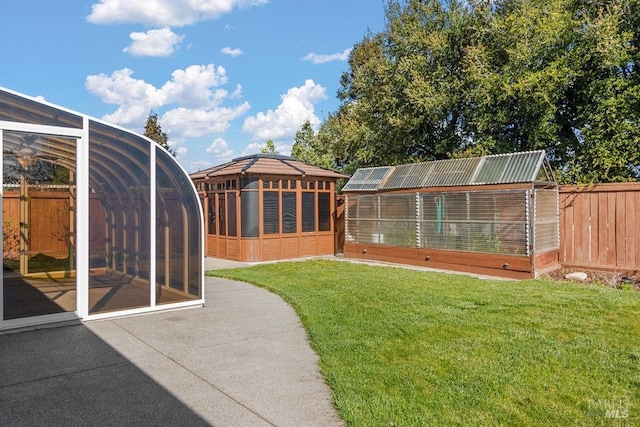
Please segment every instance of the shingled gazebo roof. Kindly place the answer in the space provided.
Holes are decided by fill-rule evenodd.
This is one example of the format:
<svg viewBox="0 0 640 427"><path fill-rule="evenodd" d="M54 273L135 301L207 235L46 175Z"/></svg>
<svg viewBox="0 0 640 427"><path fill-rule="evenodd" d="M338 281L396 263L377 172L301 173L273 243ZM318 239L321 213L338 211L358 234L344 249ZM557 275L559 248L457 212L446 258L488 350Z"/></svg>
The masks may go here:
<svg viewBox="0 0 640 427"><path fill-rule="evenodd" d="M265 154L261 153L237 158L221 165L216 166L191 174L191 178L195 180L203 180L218 177L232 175L243 175L247 174L258 175L274 175L295 176L304 177L309 176L325 178L349 178L349 175L323 168L307 164L293 157L275 154Z"/></svg>

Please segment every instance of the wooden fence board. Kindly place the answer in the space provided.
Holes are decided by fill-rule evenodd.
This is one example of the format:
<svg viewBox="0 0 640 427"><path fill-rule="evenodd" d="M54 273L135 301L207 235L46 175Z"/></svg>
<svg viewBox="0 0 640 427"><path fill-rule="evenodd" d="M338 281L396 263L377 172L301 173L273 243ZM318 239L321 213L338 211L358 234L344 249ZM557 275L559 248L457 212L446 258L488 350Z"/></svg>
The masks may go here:
<svg viewBox="0 0 640 427"><path fill-rule="evenodd" d="M607 193L607 216L608 220L607 231L607 265L616 265L616 247L617 249L615 235L616 237L616 207L615 205L616 197L615 193Z"/></svg>
<svg viewBox="0 0 640 427"><path fill-rule="evenodd" d="M607 195L604 193L598 193L598 211L597 215L598 229L598 247L597 266L607 266L607 232L608 228L607 209Z"/></svg>
<svg viewBox="0 0 640 427"><path fill-rule="evenodd" d="M640 271L640 182L630 183L604 184L589 187L565 186L560 187L560 256L562 264L573 267L592 268L631 272Z"/></svg>

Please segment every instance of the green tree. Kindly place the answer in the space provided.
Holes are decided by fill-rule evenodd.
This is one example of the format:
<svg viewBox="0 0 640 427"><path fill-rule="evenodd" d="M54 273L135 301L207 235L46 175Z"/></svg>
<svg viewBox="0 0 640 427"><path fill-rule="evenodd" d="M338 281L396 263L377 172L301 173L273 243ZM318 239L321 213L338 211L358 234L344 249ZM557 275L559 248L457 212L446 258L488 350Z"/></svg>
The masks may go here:
<svg viewBox="0 0 640 427"><path fill-rule="evenodd" d="M308 119L296 133L295 141L292 147L292 156L306 163L317 166L329 169L334 168L335 164L331 150L330 142L324 139L319 138L316 134L310 122Z"/></svg>
<svg viewBox="0 0 640 427"><path fill-rule="evenodd" d="M640 61L638 51L640 20L640 2L636 0L597 2L586 0L517 0L487 1L392 0L386 5L386 29L378 34L368 34L351 52L348 71L341 76L340 106L321 126L318 137L331 139L330 147L337 165L347 170L365 166L539 149L546 149L563 182L606 182L640 178Z"/></svg>
<svg viewBox="0 0 640 427"><path fill-rule="evenodd" d="M175 157L175 150L171 148L168 142L168 135L162 129L159 122L157 113L152 111L146 119L144 135L154 141L159 145L166 149L170 153Z"/></svg>
<svg viewBox="0 0 640 427"><path fill-rule="evenodd" d="M264 154L279 154L277 150L273 141L269 139L268 141L267 139L265 146L261 147L260 152Z"/></svg>

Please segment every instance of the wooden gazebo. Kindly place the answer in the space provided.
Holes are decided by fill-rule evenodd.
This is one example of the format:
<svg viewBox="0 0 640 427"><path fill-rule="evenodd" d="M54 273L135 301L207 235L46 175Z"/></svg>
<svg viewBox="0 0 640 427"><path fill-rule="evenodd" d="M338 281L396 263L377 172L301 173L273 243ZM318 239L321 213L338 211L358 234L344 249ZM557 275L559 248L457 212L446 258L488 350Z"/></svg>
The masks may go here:
<svg viewBox="0 0 640 427"><path fill-rule="evenodd" d="M191 174L201 199L205 216L206 256L242 261L264 261L330 254L334 253L335 214L336 210L335 191L336 180L349 177L338 172L310 165L291 157L272 154L257 154L234 159L227 163Z"/></svg>

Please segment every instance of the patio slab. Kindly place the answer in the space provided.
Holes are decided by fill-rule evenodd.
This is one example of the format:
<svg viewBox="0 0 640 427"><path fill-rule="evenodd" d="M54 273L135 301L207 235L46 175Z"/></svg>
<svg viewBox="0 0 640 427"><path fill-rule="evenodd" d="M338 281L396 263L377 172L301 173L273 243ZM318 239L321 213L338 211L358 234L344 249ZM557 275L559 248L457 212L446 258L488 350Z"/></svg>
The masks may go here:
<svg viewBox="0 0 640 427"><path fill-rule="evenodd" d="M292 308L275 295L248 284L208 277L206 281L206 307L158 313L0 335L0 425L24 426L51 425L200 425L235 426L343 426L331 403L331 392L319 371L317 355L310 348L305 332Z"/></svg>

